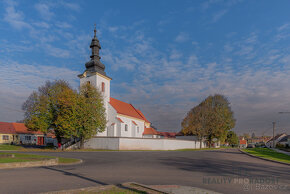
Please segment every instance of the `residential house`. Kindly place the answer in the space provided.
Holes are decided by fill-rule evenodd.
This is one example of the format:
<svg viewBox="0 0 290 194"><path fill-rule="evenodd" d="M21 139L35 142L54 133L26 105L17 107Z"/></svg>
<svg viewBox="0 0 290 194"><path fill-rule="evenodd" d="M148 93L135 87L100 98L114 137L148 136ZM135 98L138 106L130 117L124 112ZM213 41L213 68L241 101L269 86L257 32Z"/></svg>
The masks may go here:
<svg viewBox="0 0 290 194"><path fill-rule="evenodd" d="M24 123L18 123L0 122L0 135L2 135L2 137L0 141L0 143L7 143L11 144L11 143L15 144L34 145L38 145L40 146L47 145L47 143L51 143L55 146L57 144L56 140L53 134L50 133L45 135L44 133L37 131L32 131L28 130Z"/></svg>
<svg viewBox="0 0 290 194"><path fill-rule="evenodd" d="M244 136L243 138L239 140L239 148L246 148L248 144L247 145L247 141L248 140L244 139Z"/></svg>
<svg viewBox="0 0 290 194"><path fill-rule="evenodd" d="M143 138L161 138L161 137L160 133L153 128L151 127L147 128L146 127L143 133Z"/></svg>
<svg viewBox="0 0 290 194"><path fill-rule="evenodd" d="M277 144L278 144L282 145L286 147L286 146L290 147L289 140L290 142L290 135L287 135L285 136L278 141Z"/></svg>
<svg viewBox="0 0 290 194"><path fill-rule="evenodd" d="M274 147L276 147L277 143L284 137L287 136L284 132L283 134L279 134L274 137L274 143L275 143ZM270 140L266 142L266 146L272 148L273 146L273 138L270 139Z"/></svg>
<svg viewBox="0 0 290 194"><path fill-rule="evenodd" d="M4 122L0 122L0 144L10 144L14 142L16 140L17 136L15 132L15 130L12 124L10 123Z"/></svg>

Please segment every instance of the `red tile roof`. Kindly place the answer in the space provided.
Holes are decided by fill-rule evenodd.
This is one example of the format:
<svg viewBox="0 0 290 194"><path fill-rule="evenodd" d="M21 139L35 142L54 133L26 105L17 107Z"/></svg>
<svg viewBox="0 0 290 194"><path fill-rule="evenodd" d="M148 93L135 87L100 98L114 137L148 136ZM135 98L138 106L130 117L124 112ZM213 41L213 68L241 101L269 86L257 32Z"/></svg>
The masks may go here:
<svg viewBox="0 0 290 194"><path fill-rule="evenodd" d="M144 135L158 135L158 133L155 129L151 128L145 128L143 134Z"/></svg>
<svg viewBox="0 0 290 194"><path fill-rule="evenodd" d="M158 134L164 136L166 138L176 138L176 133L172 132L158 132Z"/></svg>
<svg viewBox="0 0 290 194"><path fill-rule="evenodd" d="M13 123L4 122L0 122L0 133L3 134L16 134L16 132L13 125L11 124Z"/></svg>
<svg viewBox="0 0 290 194"><path fill-rule="evenodd" d="M135 109L135 107L131 104L126 103L122 101L115 99L111 97L110 99L110 103L117 112L117 113L129 116L149 122L139 110Z"/></svg>
<svg viewBox="0 0 290 194"><path fill-rule="evenodd" d="M5 134L32 134L39 135L43 135L45 134L39 131L29 131L25 125L24 123L14 123L4 122L0 122L0 133ZM54 134L50 133L48 133L47 136L50 137L54 137Z"/></svg>
<svg viewBox="0 0 290 194"><path fill-rule="evenodd" d="M28 130L24 123L12 123L12 126L13 124L15 130L17 134L34 134L43 135L43 133L39 131L32 131Z"/></svg>
<svg viewBox="0 0 290 194"><path fill-rule="evenodd" d="M240 145L246 145L247 144L247 140L241 140L239 141Z"/></svg>
<svg viewBox="0 0 290 194"><path fill-rule="evenodd" d="M150 123L146 118L142 112L140 111L142 110L136 109L138 113L142 116L143 120L144 120L148 123Z"/></svg>

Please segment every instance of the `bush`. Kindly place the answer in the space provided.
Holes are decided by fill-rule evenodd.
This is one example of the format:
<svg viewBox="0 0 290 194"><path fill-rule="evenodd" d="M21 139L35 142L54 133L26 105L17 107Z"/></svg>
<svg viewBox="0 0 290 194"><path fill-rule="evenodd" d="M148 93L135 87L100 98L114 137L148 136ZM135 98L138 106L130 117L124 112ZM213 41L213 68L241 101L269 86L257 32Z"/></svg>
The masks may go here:
<svg viewBox="0 0 290 194"><path fill-rule="evenodd" d="M285 145L283 144L277 143L276 146L276 148L285 148Z"/></svg>

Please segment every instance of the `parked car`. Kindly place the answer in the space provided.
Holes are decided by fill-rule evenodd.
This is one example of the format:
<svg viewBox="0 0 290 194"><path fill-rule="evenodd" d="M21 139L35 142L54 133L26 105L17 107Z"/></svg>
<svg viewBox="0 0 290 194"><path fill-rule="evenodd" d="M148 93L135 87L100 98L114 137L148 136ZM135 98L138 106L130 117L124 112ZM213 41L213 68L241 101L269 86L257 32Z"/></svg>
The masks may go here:
<svg viewBox="0 0 290 194"><path fill-rule="evenodd" d="M256 147L252 144L248 144L247 148L254 148Z"/></svg>

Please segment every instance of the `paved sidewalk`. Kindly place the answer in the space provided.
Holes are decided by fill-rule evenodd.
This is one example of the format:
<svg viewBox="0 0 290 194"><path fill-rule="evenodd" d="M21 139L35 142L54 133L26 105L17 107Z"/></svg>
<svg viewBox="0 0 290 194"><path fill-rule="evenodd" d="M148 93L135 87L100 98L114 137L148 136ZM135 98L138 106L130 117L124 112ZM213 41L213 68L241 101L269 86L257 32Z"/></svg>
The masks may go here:
<svg viewBox="0 0 290 194"><path fill-rule="evenodd" d="M164 192L164 193L179 194L186 194L184 193L191 194L220 194L222 193L215 192L210 190L198 188L196 187L185 186L173 185L152 185L149 187L156 189L157 189Z"/></svg>
<svg viewBox="0 0 290 194"><path fill-rule="evenodd" d="M269 148L277 152L285 154L290 156L290 152L288 152L274 148Z"/></svg>

